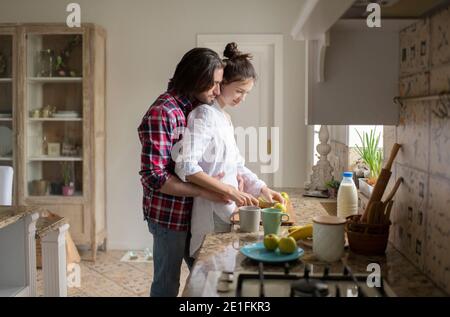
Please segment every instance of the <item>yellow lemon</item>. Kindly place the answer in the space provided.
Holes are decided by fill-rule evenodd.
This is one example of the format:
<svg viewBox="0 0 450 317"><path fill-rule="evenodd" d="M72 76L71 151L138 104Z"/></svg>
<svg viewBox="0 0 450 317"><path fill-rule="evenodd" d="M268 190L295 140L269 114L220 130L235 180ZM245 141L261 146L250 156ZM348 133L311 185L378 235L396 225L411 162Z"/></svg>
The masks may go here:
<svg viewBox="0 0 450 317"><path fill-rule="evenodd" d="M273 208L278 209L279 209L283 212L286 212L287 210L286 206L285 205L280 203L276 203Z"/></svg>

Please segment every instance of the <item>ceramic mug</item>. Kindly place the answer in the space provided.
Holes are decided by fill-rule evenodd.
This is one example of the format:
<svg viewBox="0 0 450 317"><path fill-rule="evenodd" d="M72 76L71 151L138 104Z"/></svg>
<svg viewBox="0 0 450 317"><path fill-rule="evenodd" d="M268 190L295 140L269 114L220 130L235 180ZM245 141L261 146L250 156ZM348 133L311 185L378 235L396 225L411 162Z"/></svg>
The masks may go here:
<svg viewBox="0 0 450 317"><path fill-rule="evenodd" d="M239 214L239 223L241 232L258 232L260 223L260 214L261 210L259 207L251 206L242 206L230 216L232 220L235 214Z"/></svg>
<svg viewBox="0 0 450 317"><path fill-rule="evenodd" d="M313 253L319 260L327 262L334 262L340 260L344 252L345 239L345 235L344 231L346 220L342 218L331 216L319 216L313 218Z"/></svg>
<svg viewBox="0 0 450 317"><path fill-rule="evenodd" d="M288 221L289 219L289 215L285 213L281 212L281 210L280 209L270 208L266 208L261 210L261 214L264 231L264 235L270 234L274 234L279 235L280 231L281 224L283 220ZM284 220L283 217L287 217Z"/></svg>

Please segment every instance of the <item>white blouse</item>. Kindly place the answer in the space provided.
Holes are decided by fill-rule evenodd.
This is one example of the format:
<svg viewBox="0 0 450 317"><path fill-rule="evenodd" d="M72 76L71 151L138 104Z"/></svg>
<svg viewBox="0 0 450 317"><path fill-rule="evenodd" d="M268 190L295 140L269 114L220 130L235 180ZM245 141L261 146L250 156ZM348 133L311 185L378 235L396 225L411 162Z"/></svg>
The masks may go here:
<svg viewBox="0 0 450 317"><path fill-rule="evenodd" d="M258 198L261 190L266 184L246 167L244 158L240 154L234 136L234 130L231 120L218 104L210 105L203 104L197 107L189 113L187 125L182 140L176 146L179 152L175 153L175 172L182 181L186 182L186 177L202 171L211 176L215 176L224 171L224 176L220 181L238 188L237 175L242 175L245 185L244 191ZM230 217L236 206L234 202L228 204L212 202L201 197L195 197L193 205L191 223L191 230L190 255L192 256L200 247L206 234L214 232L214 223L213 216L214 212L223 222L230 223Z"/></svg>

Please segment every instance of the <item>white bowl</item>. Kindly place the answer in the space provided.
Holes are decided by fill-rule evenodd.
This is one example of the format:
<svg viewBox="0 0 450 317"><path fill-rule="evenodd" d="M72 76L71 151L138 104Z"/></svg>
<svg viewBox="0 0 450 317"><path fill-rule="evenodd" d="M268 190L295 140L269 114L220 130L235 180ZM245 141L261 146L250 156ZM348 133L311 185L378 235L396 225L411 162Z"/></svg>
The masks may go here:
<svg viewBox="0 0 450 317"><path fill-rule="evenodd" d="M362 194L369 198L372 194L374 187L368 184L367 181L369 179L365 178L359 178L359 189Z"/></svg>

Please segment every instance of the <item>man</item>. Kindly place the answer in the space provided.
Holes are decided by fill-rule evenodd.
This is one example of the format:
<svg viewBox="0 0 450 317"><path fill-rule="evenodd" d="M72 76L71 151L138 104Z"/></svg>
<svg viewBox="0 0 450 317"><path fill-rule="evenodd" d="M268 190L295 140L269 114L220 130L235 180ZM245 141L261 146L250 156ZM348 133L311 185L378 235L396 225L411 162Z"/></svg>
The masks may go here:
<svg viewBox="0 0 450 317"><path fill-rule="evenodd" d="M140 176L144 194L143 201L144 218L148 221L149 229L153 236L153 246L154 276L150 296L178 296L180 272L183 257L190 269L194 261L189 256L189 227L192 207L193 197L200 196L207 199L220 202L227 202L226 198L215 193L200 188L193 184L182 182L174 173L174 163L171 158L171 150L180 137L177 132L186 126L188 113L199 103L211 104L220 93L220 84L222 80L224 65L217 53L209 49L203 48L195 48L186 53L178 64L173 77L169 83L168 91L158 97L144 116L138 130L142 147Z"/></svg>

